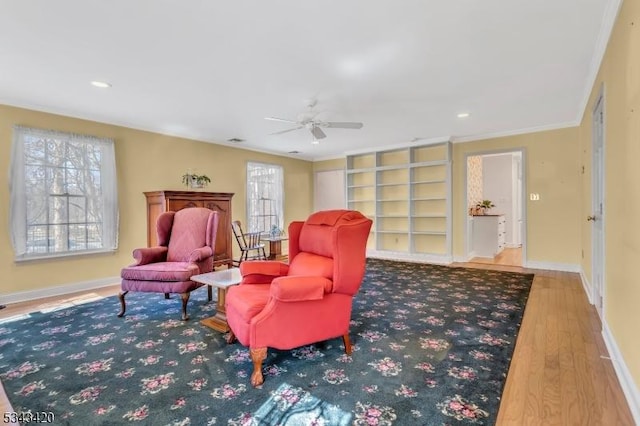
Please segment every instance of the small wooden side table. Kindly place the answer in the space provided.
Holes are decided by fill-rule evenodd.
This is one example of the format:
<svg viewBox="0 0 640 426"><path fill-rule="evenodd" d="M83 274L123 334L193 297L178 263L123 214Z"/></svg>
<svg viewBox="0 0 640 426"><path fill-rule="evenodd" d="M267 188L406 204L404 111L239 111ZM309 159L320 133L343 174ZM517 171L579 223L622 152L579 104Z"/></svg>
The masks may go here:
<svg viewBox="0 0 640 426"><path fill-rule="evenodd" d="M208 290L211 291L211 287L216 287L218 291L216 310L216 314L213 316L200 321L202 324L220 332L225 333L230 330L227 322L225 304L227 289L231 286L239 284L243 280L238 268L230 268L193 276L189 279L193 281L205 284L209 287Z"/></svg>
<svg viewBox="0 0 640 426"><path fill-rule="evenodd" d="M278 236L274 237L268 236L261 236L261 241L269 241L269 253L268 260L275 260L279 259L282 255L282 241L288 240L288 238L283 236Z"/></svg>

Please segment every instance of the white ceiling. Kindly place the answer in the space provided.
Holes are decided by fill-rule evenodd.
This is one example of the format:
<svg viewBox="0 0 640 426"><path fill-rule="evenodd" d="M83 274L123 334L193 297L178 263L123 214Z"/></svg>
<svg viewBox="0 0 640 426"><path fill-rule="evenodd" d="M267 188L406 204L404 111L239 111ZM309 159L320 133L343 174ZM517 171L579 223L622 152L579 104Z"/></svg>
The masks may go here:
<svg viewBox="0 0 640 426"><path fill-rule="evenodd" d="M448 0L315 0L238 0L234 1L154 0L0 0L0 103L223 144L232 137L247 140L235 146L282 154L297 150L296 157L315 160L341 156L351 152L405 144L415 138L465 140L576 124L582 115L620 0ZM304 129L279 135L269 134L290 128L289 124L264 120L267 115L296 120L310 98L318 98L317 118L327 121L361 121L363 129L324 129L328 137L314 146L309 132ZM112 83L110 89L99 89L90 85L92 79ZM458 112L471 112L469 119L456 118Z"/></svg>

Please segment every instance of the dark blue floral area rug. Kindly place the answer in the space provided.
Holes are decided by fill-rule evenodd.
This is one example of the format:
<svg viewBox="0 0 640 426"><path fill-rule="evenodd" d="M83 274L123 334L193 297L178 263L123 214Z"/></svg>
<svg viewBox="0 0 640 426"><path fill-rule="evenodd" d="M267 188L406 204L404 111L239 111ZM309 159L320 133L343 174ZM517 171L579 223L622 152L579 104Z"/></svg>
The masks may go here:
<svg viewBox="0 0 640 426"><path fill-rule="evenodd" d="M118 319L119 302L116 296L47 313L33 313L27 318L0 324L0 377L15 411L26 420L44 412L56 424L83 425L147 424L152 425L350 425L443 425L495 423L504 382L534 275L369 259L364 282L353 304L351 338L354 348L352 356L346 355L340 338L288 351L270 350L264 365L265 384L254 390L248 382L252 367L247 348L237 344L227 345L223 335L200 324L199 320L215 314L215 302L206 302L206 288L193 291L189 305L190 321L180 321L180 299L174 295L169 301L160 294L129 293L127 315Z"/></svg>

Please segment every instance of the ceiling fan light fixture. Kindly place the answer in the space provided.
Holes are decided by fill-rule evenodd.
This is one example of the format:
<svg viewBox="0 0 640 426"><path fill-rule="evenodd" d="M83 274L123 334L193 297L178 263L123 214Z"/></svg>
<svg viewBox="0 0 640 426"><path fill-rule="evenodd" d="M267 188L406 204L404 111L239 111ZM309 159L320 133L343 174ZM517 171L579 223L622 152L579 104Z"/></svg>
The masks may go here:
<svg viewBox="0 0 640 426"><path fill-rule="evenodd" d="M311 144L316 145L317 145L321 142L319 140L314 137L311 143Z"/></svg>
<svg viewBox="0 0 640 426"><path fill-rule="evenodd" d="M266 120L289 123L295 126L295 127L271 133L271 135L278 135L301 129L305 129L310 132L314 139L313 144L318 144L317 140L326 138L327 136L322 129L323 128L354 129L359 129L363 127L363 123L357 122L343 122L323 121L315 118L318 113L312 110L316 103L316 99L308 102L309 112L305 113L299 115L297 120L292 120L275 117L265 117Z"/></svg>

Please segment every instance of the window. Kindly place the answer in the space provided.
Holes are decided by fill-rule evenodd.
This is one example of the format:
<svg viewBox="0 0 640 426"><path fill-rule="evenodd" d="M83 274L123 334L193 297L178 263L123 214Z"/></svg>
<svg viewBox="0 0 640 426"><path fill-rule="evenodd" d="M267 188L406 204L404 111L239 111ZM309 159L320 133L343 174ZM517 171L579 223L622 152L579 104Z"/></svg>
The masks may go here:
<svg viewBox="0 0 640 426"><path fill-rule="evenodd" d="M118 215L114 144L113 140L73 134L16 126L14 132L10 181L11 200L10 217L12 241L17 261L43 257L53 257L85 252L108 251L117 249L117 235Z"/></svg>
<svg viewBox="0 0 640 426"><path fill-rule="evenodd" d="M249 232L269 232L274 225L281 230L283 227L283 194L284 190L283 179L283 170L281 166L253 162L249 162L247 166L247 204L248 228Z"/></svg>

